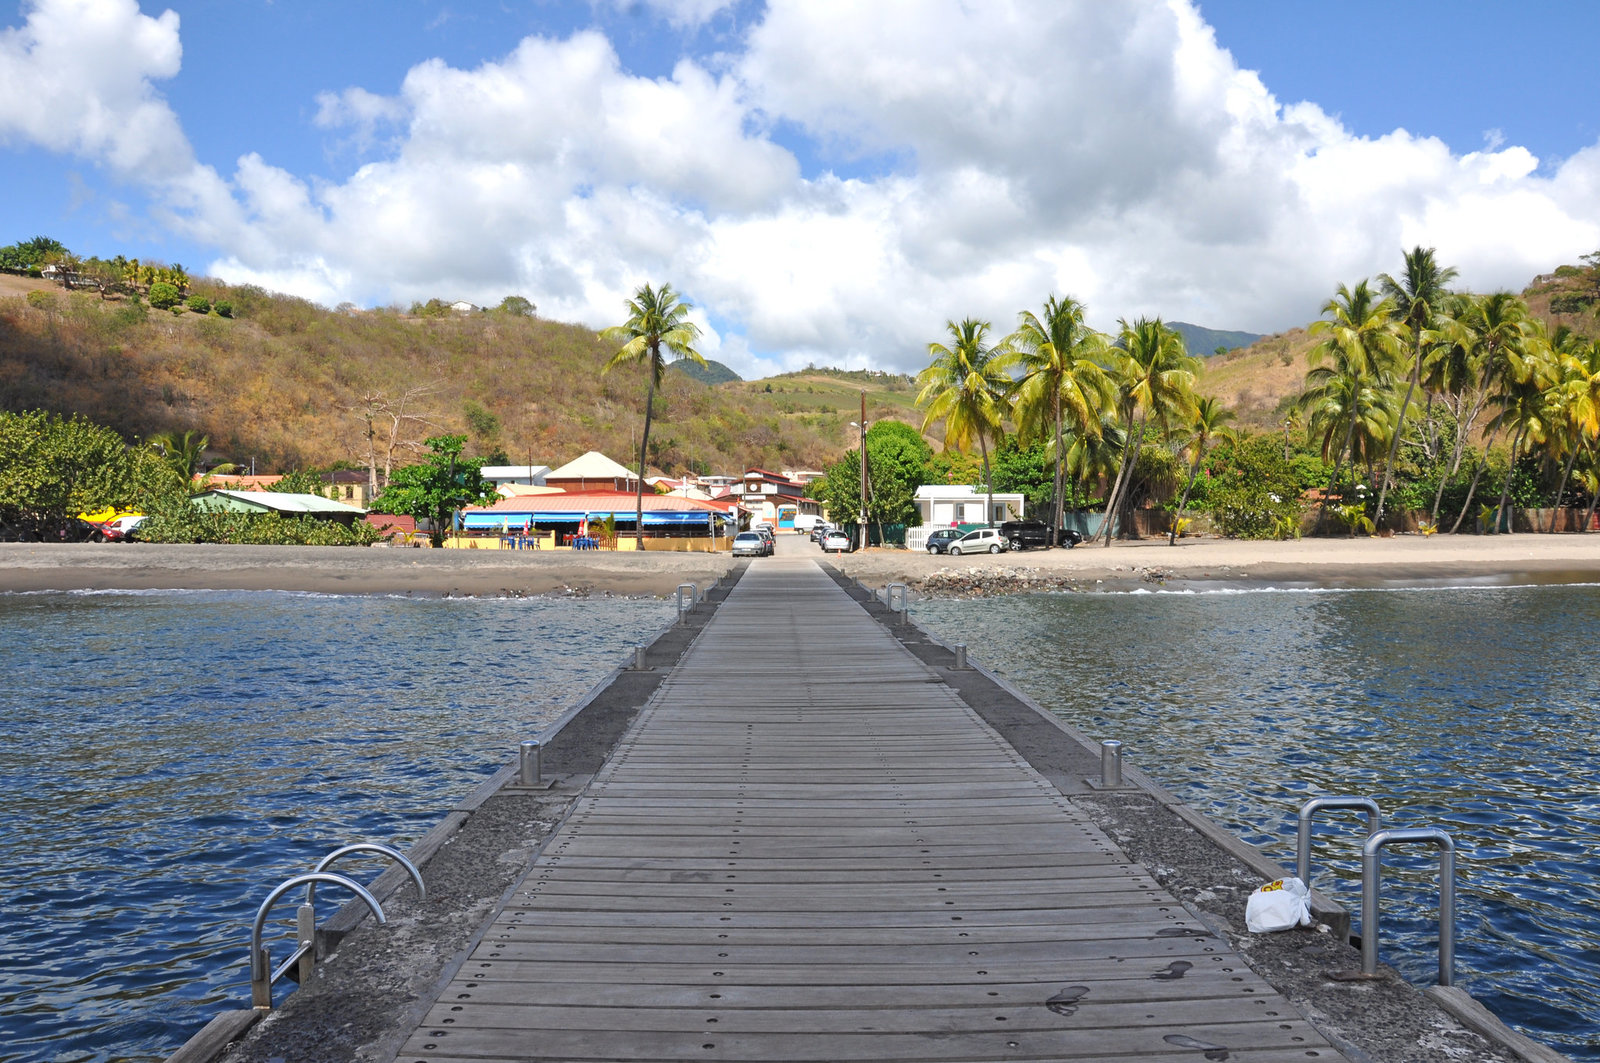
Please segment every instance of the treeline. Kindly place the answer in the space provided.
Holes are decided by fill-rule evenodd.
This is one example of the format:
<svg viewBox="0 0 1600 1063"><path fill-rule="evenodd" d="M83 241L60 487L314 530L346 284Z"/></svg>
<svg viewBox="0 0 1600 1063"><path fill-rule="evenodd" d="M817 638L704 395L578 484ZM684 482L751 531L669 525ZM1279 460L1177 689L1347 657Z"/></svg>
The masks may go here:
<svg viewBox="0 0 1600 1063"><path fill-rule="evenodd" d="M1181 335L1158 319L1123 320L1115 338L1086 327L1082 303L1052 295L1038 312L1023 311L1013 332L997 337L988 321L949 321L946 341L929 344L930 365L917 378L925 425L943 423L947 442L977 466L920 458L919 475L1025 493L1031 511L1052 510L1058 527L1066 509L1097 509L1116 516L1102 525L1108 543L1118 527L1133 534L1133 510L1154 507L1170 511L1172 534L1203 513L1225 534L1246 538L1295 537L1307 529L1351 534L1390 530L1511 531L1515 510L1533 509L1535 531L1591 527L1600 487L1600 343L1562 325L1550 330L1521 297L1507 292L1475 295L1450 289L1456 273L1420 246L1405 256L1400 274L1340 287L1310 331L1317 340L1302 390L1287 403L1282 433L1239 434L1232 428L1233 412L1195 390L1200 362L1186 351ZM887 429L881 441L868 434L869 522L902 523L916 518L908 494L895 480L913 446ZM861 512L858 451L834 464L816 490L850 520ZM1568 309L1600 306L1600 252L1556 273Z"/></svg>
<svg viewBox="0 0 1600 1063"><path fill-rule="evenodd" d="M207 440L191 433L134 441L88 419L38 411L0 412L0 540L55 542L83 540L91 530L76 516L106 509L141 512L149 518L139 527L139 538L149 541L324 545L365 545L379 540L377 529L362 521L350 527L313 519L202 510L190 503L191 495L210 487L204 478L197 483L193 475ZM279 490L321 490L320 477L308 470L285 479Z"/></svg>

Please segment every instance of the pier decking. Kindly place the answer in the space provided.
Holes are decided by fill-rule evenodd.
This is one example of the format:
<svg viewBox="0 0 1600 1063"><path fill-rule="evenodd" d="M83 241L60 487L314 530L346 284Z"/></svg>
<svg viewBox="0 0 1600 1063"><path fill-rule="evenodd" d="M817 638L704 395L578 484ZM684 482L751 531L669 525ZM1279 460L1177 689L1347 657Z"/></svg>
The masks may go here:
<svg viewBox="0 0 1600 1063"><path fill-rule="evenodd" d="M433 1063L497 1060L1008 1060L1279 1061L1345 1058L978 717L928 666L917 660L810 561L769 560L753 565L633 726L397 1059Z"/></svg>

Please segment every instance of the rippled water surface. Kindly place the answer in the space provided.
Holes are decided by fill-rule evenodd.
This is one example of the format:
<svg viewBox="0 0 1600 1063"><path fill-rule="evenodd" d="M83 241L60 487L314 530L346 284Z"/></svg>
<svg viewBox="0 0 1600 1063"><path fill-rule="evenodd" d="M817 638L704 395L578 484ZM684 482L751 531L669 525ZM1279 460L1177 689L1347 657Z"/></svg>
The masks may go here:
<svg viewBox="0 0 1600 1063"><path fill-rule="evenodd" d="M576 702L640 641L671 619L671 606L655 600L425 600L238 592L0 595L0 897L0 1062L162 1059L222 1008L248 1006L248 923L266 891L346 840L369 839L407 845L436 823L450 803L513 758L516 745Z"/></svg>
<svg viewBox="0 0 1600 1063"><path fill-rule="evenodd" d="M1120 739L1127 758L1221 823L1292 868L1296 809L1305 798L1326 792L1376 796L1390 826L1443 825L1459 845L1457 981L1514 1026L1579 1059L1600 1060L1600 624L1600 587L1541 588L1026 596L998 599L917 603L918 618L947 641L968 643L972 653L1092 737ZM1437 967L1435 857L1386 849L1381 956L1416 984L1432 984ZM1359 851L1354 818L1319 829L1312 859L1314 882L1355 909L1359 906Z"/></svg>

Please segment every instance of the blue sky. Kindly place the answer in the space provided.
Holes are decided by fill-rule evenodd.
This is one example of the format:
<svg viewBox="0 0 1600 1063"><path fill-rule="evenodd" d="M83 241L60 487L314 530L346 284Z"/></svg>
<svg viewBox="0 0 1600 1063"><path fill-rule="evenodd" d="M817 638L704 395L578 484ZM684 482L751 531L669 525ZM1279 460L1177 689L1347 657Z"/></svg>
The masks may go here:
<svg viewBox="0 0 1600 1063"><path fill-rule="evenodd" d="M1005 7L952 1L620 0L525 2L209 0L169 5L128 0L37 0L0 12L0 243L48 233L83 254L136 254L333 303L397 304L434 295L488 302L519 291L552 317L605 325L638 283L670 281L700 306L712 353L748 373L818 362L908 369L947 319L977 314L1004 324L1054 290L1084 298L1097 325L1149 312L1217 327L1267 331L1305 322L1336 284L1392 268L1414 242L1437 247L1473 287L1511 286L1600 245L1600 77L1585 48L1600 35L1600 3L1347 0L1339 5L1235 0L1022 1Z"/></svg>

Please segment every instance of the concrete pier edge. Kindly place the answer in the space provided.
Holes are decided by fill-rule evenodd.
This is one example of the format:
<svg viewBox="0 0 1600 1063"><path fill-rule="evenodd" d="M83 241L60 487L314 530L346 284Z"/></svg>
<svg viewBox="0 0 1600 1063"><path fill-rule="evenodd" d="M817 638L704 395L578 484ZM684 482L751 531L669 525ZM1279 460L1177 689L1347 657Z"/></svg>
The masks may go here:
<svg viewBox="0 0 1600 1063"><path fill-rule="evenodd" d="M624 678L632 681L630 722L648 699L648 694L665 678L748 567L749 561L737 561L708 588L683 620L675 616L645 641L646 670L635 670L632 654L589 688L586 694L534 736L547 750ZM516 792L519 769L513 749L513 760L482 781L446 811L443 817L404 852L407 858L427 876L430 862L461 832L476 811L497 794ZM279 989L286 995L272 1012L243 1008L222 1010L167 1058L164 1063L209 1063L238 1048L264 1018L278 1016L294 997L293 989ZM469 956L515 889L513 880L465 944L435 978L431 994L422 994L405 1018L415 1025ZM336 959L331 954L354 929L372 919L363 903L353 900L342 905L317 930L319 948L325 958L318 975ZM384 905L412 882L400 866L391 864L366 887ZM551 773L550 778L563 792L551 795L568 808L591 773ZM531 861L560 824L556 819L528 855ZM626 723L605 741L607 753L625 729Z"/></svg>
<svg viewBox="0 0 1600 1063"><path fill-rule="evenodd" d="M1420 990L1406 982L1388 965L1380 963L1381 981L1364 984L1361 989L1412 994L1512 1058L1527 1063L1574 1063L1568 1056L1513 1029L1463 988L1434 985ZM1066 793L1067 797L1094 814L1100 799L1138 794L1170 814L1267 882L1293 874L1260 850L1209 819L1138 768L1124 761L1121 771L1124 784L1120 791L1102 790L1090 794ZM818 564L905 646L950 679L955 649L921 625L909 611L904 617L890 611L881 589L859 582L825 561ZM1034 712L1041 721L1078 745L1089 762L1098 765L1100 743L1038 704L1008 680L992 672L968 654L966 671L999 689ZM1312 918L1329 927L1349 952L1350 913L1334 900L1313 889ZM1330 1028L1320 1007L1308 1008L1291 992L1290 1001L1341 1050L1358 1058L1371 1058L1360 1042L1353 1043L1338 1027ZM1032 764L1035 755L987 715L979 705L971 705ZM1261 977L1286 991L1272 970L1262 970L1248 949L1240 952ZM935 661L918 652L919 645L936 648L948 661ZM1214 927L1215 918L1179 897L1199 919ZM1309 933L1304 930L1260 936L1262 940ZM1050 772L1040 771L1052 782L1059 782Z"/></svg>

